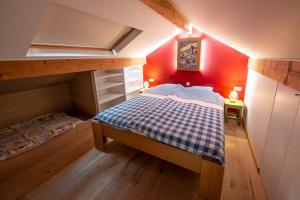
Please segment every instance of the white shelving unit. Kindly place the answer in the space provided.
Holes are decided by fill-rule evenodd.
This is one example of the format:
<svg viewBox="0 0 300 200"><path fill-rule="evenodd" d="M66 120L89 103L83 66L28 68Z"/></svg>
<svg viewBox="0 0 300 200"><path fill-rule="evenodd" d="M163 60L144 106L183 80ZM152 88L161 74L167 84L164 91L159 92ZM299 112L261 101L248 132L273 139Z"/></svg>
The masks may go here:
<svg viewBox="0 0 300 200"><path fill-rule="evenodd" d="M97 107L98 112L102 111L123 101L125 101L125 93L124 76L123 69L114 69L112 70L104 70L92 72L92 77L94 80L94 84L95 100L97 103L98 109Z"/></svg>
<svg viewBox="0 0 300 200"><path fill-rule="evenodd" d="M124 83L114 82L102 82L104 83L100 83L98 88L100 89L97 91L101 91L111 88L122 85L124 85Z"/></svg>
<svg viewBox="0 0 300 200"><path fill-rule="evenodd" d="M136 66L132 66L124 68L124 76L125 88L126 100L127 100L137 95L138 93L137 91L142 88L143 88L143 66L141 65L134 65Z"/></svg>
<svg viewBox="0 0 300 200"><path fill-rule="evenodd" d="M92 72L92 77L94 84L94 94L98 112L100 112L106 109L115 105L131 98L138 94L138 90L143 87L143 70L142 65L135 65L137 66L132 66L119 69L105 70L96 71Z"/></svg>

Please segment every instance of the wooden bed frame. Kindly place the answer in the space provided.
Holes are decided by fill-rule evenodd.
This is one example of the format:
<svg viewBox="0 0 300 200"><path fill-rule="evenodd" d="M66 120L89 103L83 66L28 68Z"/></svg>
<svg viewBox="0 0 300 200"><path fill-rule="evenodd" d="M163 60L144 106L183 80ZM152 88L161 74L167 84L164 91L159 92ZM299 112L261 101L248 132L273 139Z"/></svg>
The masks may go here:
<svg viewBox="0 0 300 200"><path fill-rule="evenodd" d="M156 141L152 139L136 133L125 131L119 129L99 121L93 120L92 123L95 147L101 151L105 151L106 136L114 140L126 145L144 152L177 165L185 168L194 172L200 175L200 180L199 193L200 197L204 199L215 200L220 199L222 188L224 170L224 166L209 158L203 156L199 156L172 146Z"/></svg>

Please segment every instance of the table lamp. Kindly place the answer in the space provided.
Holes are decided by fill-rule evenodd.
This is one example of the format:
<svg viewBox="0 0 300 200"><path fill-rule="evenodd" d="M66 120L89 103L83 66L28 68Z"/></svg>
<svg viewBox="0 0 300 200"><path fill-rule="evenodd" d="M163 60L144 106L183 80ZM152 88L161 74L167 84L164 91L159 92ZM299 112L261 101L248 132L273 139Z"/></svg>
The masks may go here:
<svg viewBox="0 0 300 200"><path fill-rule="evenodd" d="M147 81L144 82L144 87L145 89L149 89L149 82Z"/></svg>
<svg viewBox="0 0 300 200"><path fill-rule="evenodd" d="M232 102L236 102L237 99L238 101L238 91L239 93L242 89L242 87L240 87L234 86L233 90L230 92L229 97L230 101Z"/></svg>

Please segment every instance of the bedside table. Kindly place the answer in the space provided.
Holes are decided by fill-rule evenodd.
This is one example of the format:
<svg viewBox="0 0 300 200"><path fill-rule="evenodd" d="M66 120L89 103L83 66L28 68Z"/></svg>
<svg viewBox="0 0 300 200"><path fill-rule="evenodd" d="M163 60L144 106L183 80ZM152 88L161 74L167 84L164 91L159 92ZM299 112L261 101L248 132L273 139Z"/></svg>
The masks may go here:
<svg viewBox="0 0 300 200"><path fill-rule="evenodd" d="M243 118L243 112L245 105L243 101L241 100L237 100L234 102L231 100L227 98L224 98L224 118L226 123L228 118L236 119L239 126ZM228 109L231 109L236 110L236 113L233 112L229 112Z"/></svg>
<svg viewBox="0 0 300 200"><path fill-rule="evenodd" d="M150 88L143 88L139 90L138 89L139 93L142 93L149 89Z"/></svg>

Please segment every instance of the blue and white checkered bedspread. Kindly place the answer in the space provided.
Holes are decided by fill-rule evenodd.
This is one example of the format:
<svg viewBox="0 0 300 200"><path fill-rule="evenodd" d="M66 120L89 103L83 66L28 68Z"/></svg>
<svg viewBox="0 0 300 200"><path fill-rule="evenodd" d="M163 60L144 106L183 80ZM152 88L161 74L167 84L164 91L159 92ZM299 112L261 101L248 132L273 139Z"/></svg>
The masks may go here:
<svg viewBox="0 0 300 200"><path fill-rule="evenodd" d="M130 130L167 144L180 148L198 155L208 156L216 160L223 165L224 161L224 144L223 121L223 110L212 108L196 104L179 102L169 98L162 99L139 95L139 96L104 111L100 113L95 117L96 119L125 130Z"/></svg>

